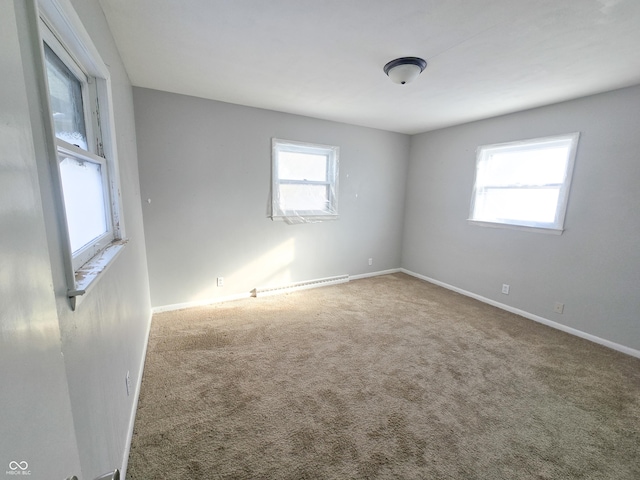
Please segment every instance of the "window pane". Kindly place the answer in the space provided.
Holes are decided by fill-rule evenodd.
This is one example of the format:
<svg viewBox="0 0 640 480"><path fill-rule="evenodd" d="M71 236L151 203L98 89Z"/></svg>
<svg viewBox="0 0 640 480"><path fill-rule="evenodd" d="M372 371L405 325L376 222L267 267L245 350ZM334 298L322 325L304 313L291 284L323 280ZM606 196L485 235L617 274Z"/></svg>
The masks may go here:
<svg viewBox="0 0 640 480"><path fill-rule="evenodd" d="M107 231L107 224L105 206L105 192L103 188L102 170L100 164L87 161L81 162L74 158L63 156L60 165L60 171L63 189L65 207L72 250L74 253Z"/></svg>
<svg viewBox="0 0 640 480"><path fill-rule="evenodd" d="M324 185L310 185L288 184L281 184L279 201L281 210L286 211L313 211L328 212L328 186Z"/></svg>
<svg viewBox="0 0 640 480"><path fill-rule="evenodd" d="M82 97L82 84L71 71L45 42L44 46L49 93L52 110L55 133L58 138L86 150L88 149Z"/></svg>
<svg viewBox="0 0 640 480"><path fill-rule="evenodd" d="M278 158L278 176L280 179L291 180L316 181L327 181L327 155L280 151Z"/></svg>
<svg viewBox="0 0 640 480"><path fill-rule="evenodd" d="M480 163L477 180L480 186L490 186L527 185L531 186L561 184L564 180L570 145L522 150L491 153L486 160Z"/></svg>
<svg viewBox="0 0 640 480"><path fill-rule="evenodd" d="M475 205L473 218L482 221L494 222L515 221L530 223L554 223L555 219L560 188L518 189L501 188L499 189L486 189L478 193Z"/></svg>

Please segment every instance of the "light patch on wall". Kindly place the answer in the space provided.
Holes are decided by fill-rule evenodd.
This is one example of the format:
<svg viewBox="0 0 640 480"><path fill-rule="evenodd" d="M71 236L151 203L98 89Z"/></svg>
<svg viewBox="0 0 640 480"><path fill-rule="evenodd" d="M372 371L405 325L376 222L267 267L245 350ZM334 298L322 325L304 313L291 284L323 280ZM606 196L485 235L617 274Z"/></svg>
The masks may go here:
<svg viewBox="0 0 640 480"><path fill-rule="evenodd" d="M603 14L607 14L617 6L623 0L597 0L602 6L600 10Z"/></svg>
<svg viewBox="0 0 640 480"><path fill-rule="evenodd" d="M255 287L262 286L276 286L292 283L290 268L295 259L295 239L291 237L230 274L223 272L213 272L211 283L204 289L196 294L190 301L200 301L210 299L224 294L216 284L216 275L225 277L225 286L244 285L249 279Z"/></svg>

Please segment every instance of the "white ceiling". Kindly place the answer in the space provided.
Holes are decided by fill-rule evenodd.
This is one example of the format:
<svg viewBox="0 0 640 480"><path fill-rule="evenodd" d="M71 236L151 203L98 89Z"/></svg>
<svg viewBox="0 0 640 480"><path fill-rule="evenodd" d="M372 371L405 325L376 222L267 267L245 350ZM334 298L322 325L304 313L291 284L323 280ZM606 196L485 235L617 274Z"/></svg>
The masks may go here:
<svg viewBox="0 0 640 480"><path fill-rule="evenodd" d="M100 0L131 81L138 86L411 134L557 102L640 83L640 0ZM382 70L387 61L403 56L422 56L429 64L418 80L404 86L392 83Z"/></svg>

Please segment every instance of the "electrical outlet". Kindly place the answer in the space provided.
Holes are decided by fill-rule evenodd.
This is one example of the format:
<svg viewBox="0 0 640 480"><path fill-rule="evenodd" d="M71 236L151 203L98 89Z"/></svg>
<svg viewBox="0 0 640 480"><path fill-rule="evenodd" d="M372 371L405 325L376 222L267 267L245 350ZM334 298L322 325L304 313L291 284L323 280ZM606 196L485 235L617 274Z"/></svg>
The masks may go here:
<svg viewBox="0 0 640 480"><path fill-rule="evenodd" d="M130 373L131 372L127 371L126 376L126 388L127 396L130 396L131 390L131 382Z"/></svg>
<svg viewBox="0 0 640 480"><path fill-rule="evenodd" d="M563 314L564 306L564 304L559 302L556 302L554 305L554 312L558 314Z"/></svg>
<svg viewBox="0 0 640 480"><path fill-rule="evenodd" d="M217 287L223 287L224 285L224 277L217 277Z"/></svg>
<svg viewBox="0 0 640 480"><path fill-rule="evenodd" d="M368 260L368 264L369 266L373 265L373 258L369 258Z"/></svg>
<svg viewBox="0 0 640 480"><path fill-rule="evenodd" d="M503 284L502 287L502 294L508 295L510 290L510 286L507 284Z"/></svg>

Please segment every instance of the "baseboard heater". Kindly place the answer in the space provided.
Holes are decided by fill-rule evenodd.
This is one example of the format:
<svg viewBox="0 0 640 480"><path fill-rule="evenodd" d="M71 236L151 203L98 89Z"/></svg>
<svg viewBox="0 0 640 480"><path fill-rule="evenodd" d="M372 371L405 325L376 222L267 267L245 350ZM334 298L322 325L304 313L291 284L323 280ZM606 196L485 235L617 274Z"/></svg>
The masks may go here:
<svg viewBox="0 0 640 480"><path fill-rule="evenodd" d="M328 277L320 279L298 282L280 286L264 287L258 287L251 291L251 295L254 297L259 297L280 294L295 291L313 288L344 283L349 282L349 275L339 275L341 276Z"/></svg>

